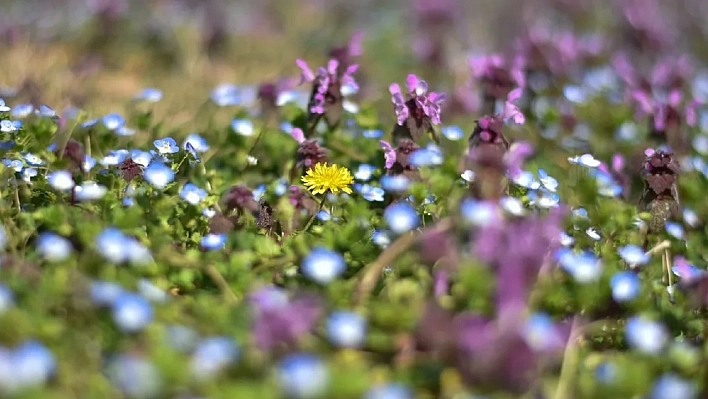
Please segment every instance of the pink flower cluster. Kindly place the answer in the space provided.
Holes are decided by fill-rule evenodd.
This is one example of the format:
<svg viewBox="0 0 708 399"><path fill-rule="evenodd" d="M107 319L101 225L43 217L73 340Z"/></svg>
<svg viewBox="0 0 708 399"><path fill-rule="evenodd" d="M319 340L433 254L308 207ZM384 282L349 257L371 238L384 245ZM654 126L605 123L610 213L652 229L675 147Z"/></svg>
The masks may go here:
<svg viewBox="0 0 708 399"><path fill-rule="evenodd" d="M295 62L302 71L301 80L300 84L306 82L314 84L315 92L310 110L314 114L323 114L325 111L326 96L329 91L333 89L340 90L342 85L349 85L359 89L356 82L352 75L358 69L358 65L354 64L348 66L341 76L338 75L339 62L335 59L330 59L326 68L322 67L318 68L317 75L312 71L304 60L298 59Z"/></svg>
<svg viewBox="0 0 708 399"><path fill-rule="evenodd" d="M433 124L440 124L441 105L445 99L444 93L428 92L428 83L413 74L409 74L406 80L408 91L407 96L404 96L398 84L394 83L389 86L389 91L391 94L397 118L397 123L402 126L409 117L417 119L421 119L425 116L429 118Z"/></svg>

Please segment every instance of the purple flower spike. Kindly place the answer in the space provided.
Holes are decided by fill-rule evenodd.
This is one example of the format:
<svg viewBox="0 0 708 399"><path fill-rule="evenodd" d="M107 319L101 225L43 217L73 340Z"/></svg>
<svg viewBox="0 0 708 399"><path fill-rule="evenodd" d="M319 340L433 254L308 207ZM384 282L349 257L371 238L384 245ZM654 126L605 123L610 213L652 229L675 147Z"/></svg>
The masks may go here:
<svg viewBox="0 0 708 399"><path fill-rule="evenodd" d="M380 140L379 143L382 149L384 150L385 164L386 169L391 169L396 161L396 150L392 147L390 143L384 140Z"/></svg>
<svg viewBox="0 0 708 399"><path fill-rule="evenodd" d="M301 80L301 84L305 82L312 82L316 79L314 74L305 61L297 58L296 62L297 66L302 70Z"/></svg>
<svg viewBox="0 0 708 399"><path fill-rule="evenodd" d="M521 124L525 123L525 117L518 106L514 102L518 100L521 97L523 90L522 88L516 88L509 93L505 105L504 111L502 116L504 120L510 119L514 121L514 123Z"/></svg>

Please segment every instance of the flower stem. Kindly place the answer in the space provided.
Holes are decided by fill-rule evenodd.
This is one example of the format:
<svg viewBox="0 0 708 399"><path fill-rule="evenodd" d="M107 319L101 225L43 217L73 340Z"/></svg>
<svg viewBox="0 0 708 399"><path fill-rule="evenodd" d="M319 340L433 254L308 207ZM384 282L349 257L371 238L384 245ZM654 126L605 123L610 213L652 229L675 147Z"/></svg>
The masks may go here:
<svg viewBox="0 0 708 399"><path fill-rule="evenodd" d="M299 233L303 233L307 231L317 217L317 216L321 210L322 210L327 197L327 193L325 193L322 199L319 204L318 210L314 213L305 226Z"/></svg>

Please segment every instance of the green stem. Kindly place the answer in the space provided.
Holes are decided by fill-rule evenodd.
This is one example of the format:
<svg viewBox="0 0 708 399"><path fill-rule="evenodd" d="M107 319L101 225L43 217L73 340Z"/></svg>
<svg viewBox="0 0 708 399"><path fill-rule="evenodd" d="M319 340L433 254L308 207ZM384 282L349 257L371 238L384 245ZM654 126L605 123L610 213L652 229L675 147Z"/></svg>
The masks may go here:
<svg viewBox="0 0 708 399"><path fill-rule="evenodd" d="M307 224L305 226L299 233L303 233L307 231L317 217L317 216L321 210L322 210L327 197L327 193L326 192L323 196L322 200L320 201L318 209L309 220Z"/></svg>

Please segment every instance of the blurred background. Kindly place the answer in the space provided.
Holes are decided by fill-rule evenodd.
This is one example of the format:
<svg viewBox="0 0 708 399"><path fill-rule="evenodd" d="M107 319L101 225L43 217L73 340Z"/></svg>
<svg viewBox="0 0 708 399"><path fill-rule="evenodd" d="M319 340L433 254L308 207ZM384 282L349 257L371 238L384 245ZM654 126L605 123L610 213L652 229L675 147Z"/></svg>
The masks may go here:
<svg viewBox="0 0 708 399"><path fill-rule="evenodd" d="M295 58L303 58L313 66L322 65L330 48L346 45L356 31L364 32L360 76L362 95L373 101L388 101L387 85L394 81L402 82L408 73L416 73L427 79L435 90L452 92L469 78L468 56L473 53L512 50L514 42L536 26L552 24L580 34L604 32L604 39L625 43L636 39L637 33L658 36L676 51L691 49L703 55L703 39L708 33L704 20L708 13L708 2L701 0L523 0L187 0L5 0L0 3L0 97L8 100L47 104L57 109L73 105L95 114L122 110L126 101L147 86L161 88L165 96L154 112L168 115L177 124L190 122L195 111L218 83L255 85L287 76L298 77ZM659 15L663 23L653 23Z"/></svg>

